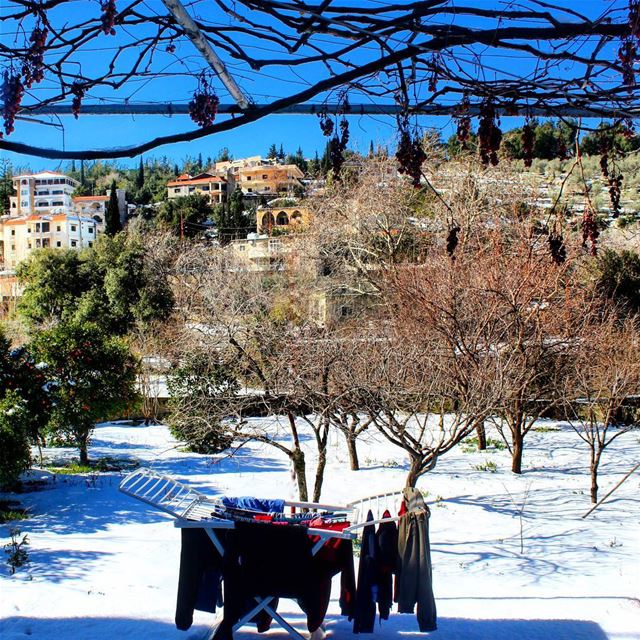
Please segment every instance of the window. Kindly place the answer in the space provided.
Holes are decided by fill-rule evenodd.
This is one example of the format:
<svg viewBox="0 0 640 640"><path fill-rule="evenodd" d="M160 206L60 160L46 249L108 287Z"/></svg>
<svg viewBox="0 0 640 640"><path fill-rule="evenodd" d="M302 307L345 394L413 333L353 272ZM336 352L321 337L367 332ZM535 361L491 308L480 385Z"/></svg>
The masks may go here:
<svg viewBox="0 0 640 640"><path fill-rule="evenodd" d="M50 240L48 239L43 239L42 242L42 247L44 247L45 248L50 246Z"/></svg>
<svg viewBox="0 0 640 640"><path fill-rule="evenodd" d="M93 226L89 226L88 228L88 232L89 234L93 234L94 232L94 228Z"/></svg>
<svg viewBox="0 0 640 640"><path fill-rule="evenodd" d="M248 188L247 191L247 192L251 193L253 191L252 188Z"/></svg>
<svg viewBox="0 0 640 640"><path fill-rule="evenodd" d="M26 179L22 179L21 182L22 185L26 185L28 184L28 180ZM37 180L36 182L38 182Z"/></svg>
<svg viewBox="0 0 640 640"><path fill-rule="evenodd" d="M21 195L26 196L30 195L28 189L22 189L21 191Z"/></svg>
<svg viewBox="0 0 640 640"><path fill-rule="evenodd" d="M63 190L57 189L56 190L52 190L52 195L62 195L64 193Z"/></svg>
<svg viewBox="0 0 640 640"><path fill-rule="evenodd" d="M41 229L43 233L48 233L50 230L50 223L48 222L44 222L42 223L42 227Z"/></svg>
<svg viewBox="0 0 640 640"><path fill-rule="evenodd" d="M16 248L16 246L17 245L13 244L11 246L11 251L14 252L15 252Z"/></svg>
<svg viewBox="0 0 640 640"><path fill-rule="evenodd" d="M11 236L15 236L15 234L16 236L15 229L11 229Z"/></svg>
<svg viewBox="0 0 640 640"><path fill-rule="evenodd" d="M76 240L72 240L70 244L71 244L71 247L77 247L77 242Z"/></svg>
<svg viewBox="0 0 640 640"><path fill-rule="evenodd" d="M62 226L58 225L56 227L56 232L61 232L61 227Z"/></svg>
<svg viewBox="0 0 640 640"><path fill-rule="evenodd" d="M29 241L28 245L28 249L31 249L32 247L32 245Z"/></svg>
<svg viewBox="0 0 640 640"><path fill-rule="evenodd" d="M77 230L77 226L75 225L71 225L71 232L76 232Z"/></svg>
<svg viewBox="0 0 640 640"><path fill-rule="evenodd" d="M270 191L270 187L269 186L265 186L267 187L264 187L264 191Z"/></svg>
<svg viewBox="0 0 640 640"><path fill-rule="evenodd" d="M31 233L31 228L29 227L27 227L27 233Z"/></svg>
<svg viewBox="0 0 640 640"><path fill-rule="evenodd" d="M56 247L61 247L61 241L57 241L56 243Z"/></svg>
<svg viewBox="0 0 640 640"><path fill-rule="evenodd" d="M201 187L201 191L209 191L210 189L208 185Z"/></svg>
<svg viewBox="0 0 640 640"><path fill-rule="evenodd" d="M264 180L268 179L268 175L267 174L263 174L262 177L263 181Z"/></svg>
<svg viewBox="0 0 640 640"><path fill-rule="evenodd" d="M178 186L178 188L174 188L174 194L178 194L182 191L181 190Z"/></svg>
<svg viewBox="0 0 640 640"><path fill-rule="evenodd" d="M50 204L52 204L52 206L64 206L64 202L62 201L54 201Z"/></svg>
<svg viewBox="0 0 640 640"><path fill-rule="evenodd" d="M94 242L90 241L88 243L89 248L93 247L93 243Z"/></svg>
<svg viewBox="0 0 640 640"><path fill-rule="evenodd" d="M248 181L252 180L252 176L248 175L247 177L246 175L246 180Z"/></svg>
<svg viewBox="0 0 640 640"><path fill-rule="evenodd" d="M35 230L36 232L40 232L41 228L41 227L40 223L36 223L35 226Z"/></svg>
<svg viewBox="0 0 640 640"><path fill-rule="evenodd" d="M21 201L21 207L26 208L27 208L29 204L28 201Z"/></svg>
<svg viewBox="0 0 640 640"><path fill-rule="evenodd" d="M241 245L238 247L240 251L245 251L246 247L243 245Z"/></svg>
<svg viewBox="0 0 640 640"><path fill-rule="evenodd" d="M40 239L36 239L36 240L35 244L36 248L40 248L42 245L41 246L41 241Z"/></svg>

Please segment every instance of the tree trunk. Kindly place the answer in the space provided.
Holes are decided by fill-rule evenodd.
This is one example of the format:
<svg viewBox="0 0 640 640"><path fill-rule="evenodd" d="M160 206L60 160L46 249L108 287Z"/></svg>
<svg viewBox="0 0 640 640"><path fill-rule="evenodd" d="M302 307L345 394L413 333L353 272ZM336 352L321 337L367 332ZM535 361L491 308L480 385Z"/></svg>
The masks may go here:
<svg viewBox="0 0 640 640"><path fill-rule="evenodd" d="M308 491L306 479L306 468L304 452L301 449L297 448L293 450L290 456L292 463L298 486L299 499L303 502L308 502Z"/></svg>
<svg viewBox="0 0 640 640"><path fill-rule="evenodd" d="M523 435L520 429L520 425L519 424L512 429L512 472L516 474L522 474L523 441Z"/></svg>
<svg viewBox="0 0 640 640"><path fill-rule="evenodd" d="M590 493L591 501L594 505L598 500L598 489L599 489L597 481L598 477L598 471L600 459L600 453L595 451L595 444L591 447L590 464L590 474L591 482Z"/></svg>
<svg viewBox="0 0 640 640"><path fill-rule="evenodd" d="M88 466L89 462L88 455L88 447L87 438L80 438L79 447L79 460L81 465Z"/></svg>
<svg viewBox="0 0 640 640"><path fill-rule="evenodd" d="M321 494L324 475L324 471L326 466L326 461L327 457L326 452L326 446L319 454L315 478L313 494L313 502L319 502Z"/></svg>
<svg viewBox="0 0 640 640"><path fill-rule="evenodd" d="M411 458L409 473L408 473L405 486L409 488L415 488L417 481L421 474L421 459L416 457Z"/></svg>
<svg viewBox="0 0 640 640"><path fill-rule="evenodd" d="M350 469L354 471L360 470L357 450L356 443L356 439L355 435L350 432L345 433L346 441L350 464Z"/></svg>
<svg viewBox="0 0 640 640"><path fill-rule="evenodd" d="M478 450L483 451L487 449L487 443L486 432L484 424L484 421L477 423L476 432L478 440Z"/></svg>

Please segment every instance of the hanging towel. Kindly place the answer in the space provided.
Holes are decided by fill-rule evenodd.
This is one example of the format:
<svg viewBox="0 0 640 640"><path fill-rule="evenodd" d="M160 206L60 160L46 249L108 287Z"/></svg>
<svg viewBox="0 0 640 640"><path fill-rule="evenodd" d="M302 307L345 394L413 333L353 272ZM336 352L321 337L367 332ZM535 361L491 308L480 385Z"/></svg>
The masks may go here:
<svg viewBox="0 0 640 640"><path fill-rule="evenodd" d="M378 552L374 525L366 525L363 530L359 564L353 627L353 633L373 633L375 621L377 594L377 558ZM367 521L374 521L373 515L370 510L367 515Z"/></svg>
<svg viewBox="0 0 640 640"><path fill-rule="evenodd" d="M378 554L378 572L377 581L378 589L377 593L378 611L381 620L387 620L391 609L393 596L393 574L397 563L398 549L398 537L396 524L393 521L379 524L376 534L376 539ZM386 518L390 518L390 513L387 509L381 517Z"/></svg>

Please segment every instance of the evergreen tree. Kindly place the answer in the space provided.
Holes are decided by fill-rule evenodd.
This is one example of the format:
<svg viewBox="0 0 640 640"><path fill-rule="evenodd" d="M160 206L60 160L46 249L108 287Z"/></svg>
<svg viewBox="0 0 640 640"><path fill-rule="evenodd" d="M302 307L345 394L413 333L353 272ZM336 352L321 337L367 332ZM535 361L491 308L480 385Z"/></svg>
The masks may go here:
<svg viewBox="0 0 640 640"><path fill-rule="evenodd" d="M178 166L179 165L175 164L173 170L175 178L176 177L180 175L180 171Z"/></svg>
<svg viewBox="0 0 640 640"><path fill-rule="evenodd" d="M105 215L105 233L110 236L113 236L122 230L122 226L121 221L116 190L116 183L114 179L112 182L110 196Z"/></svg>
<svg viewBox="0 0 640 640"><path fill-rule="evenodd" d="M199 153L198 156L197 164L198 170L202 171L203 167L202 153Z"/></svg>
<svg viewBox="0 0 640 640"><path fill-rule="evenodd" d="M216 162L223 162L230 161L234 158L233 157L230 153L228 147L224 147L219 150L219 151L216 158Z"/></svg>
<svg viewBox="0 0 640 640"><path fill-rule="evenodd" d="M72 160L71 165L71 172L74 173L76 172L76 169L75 160Z"/></svg>
<svg viewBox="0 0 640 640"><path fill-rule="evenodd" d="M284 162L286 155L282 143L281 145L276 158L282 162Z"/></svg>
<svg viewBox="0 0 640 640"><path fill-rule="evenodd" d="M2 165L2 175L0 179L0 215L2 215L9 212L10 204L10 198L13 194L13 183L12 185L13 169L11 163L8 159L3 158L1 161Z"/></svg>
<svg viewBox="0 0 640 640"><path fill-rule="evenodd" d="M245 210L243 191L237 186L229 198L229 206L228 225L234 238L242 237L246 237L248 229L249 221L247 213Z"/></svg>
<svg viewBox="0 0 640 640"><path fill-rule="evenodd" d="M141 155L140 159L138 171L136 178L136 189L141 190L144 186L145 179L144 170L144 166L142 157Z"/></svg>
<svg viewBox="0 0 640 640"><path fill-rule="evenodd" d="M80 184L83 188L85 185L86 179L85 175L85 171L84 160L80 160Z"/></svg>
<svg viewBox="0 0 640 640"><path fill-rule="evenodd" d="M374 145L372 140L370 141L369 152L369 158L373 158L375 154L374 149Z"/></svg>
<svg viewBox="0 0 640 640"><path fill-rule="evenodd" d="M278 155L278 150L276 145L275 143L270 145L267 155L267 159L277 159Z"/></svg>

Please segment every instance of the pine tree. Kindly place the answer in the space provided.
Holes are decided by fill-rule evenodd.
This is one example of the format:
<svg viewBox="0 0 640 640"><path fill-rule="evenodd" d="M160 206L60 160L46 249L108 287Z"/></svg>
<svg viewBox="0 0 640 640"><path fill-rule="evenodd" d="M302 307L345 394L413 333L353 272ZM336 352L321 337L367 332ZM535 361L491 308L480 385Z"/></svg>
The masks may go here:
<svg viewBox="0 0 640 640"><path fill-rule="evenodd" d="M173 170L174 174L176 177L180 175L180 172L179 167L176 163Z"/></svg>
<svg viewBox="0 0 640 640"><path fill-rule="evenodd" d="M114 179L112 182L110 196L105 215L105 233L110 236L116 235L122 228L116 190L116 183Z"/></svg>
<svg viewBox="0 0 640 640"><path fill-rule="evenodd" d="M136 178L136 186L138 190L142 189L144 185L145 178L144 171L144 166L142 157L141 155L140 159L138 171Z"/></svg>
<svg viewBox="0 0 640 640"><path fill-rule="evenodd" d="M202 155L200 152L198 155L198 160L197 165L199 170L202 171L203 165Z"/></svg>
<svg viewBox="0 0 640 640"><path fill-rule="evenodd" d="M80 182L81 186L85 186L85 173L84 160L81 160L80 167Z"/></svg>
<svg viewBox="0 0 640 640"><path fill-rule="evenodd" d="M280 149L277 155L278 160L279 160L282 162L284 162L286 155L282 143L280 146Z"/></svg>
<svg viewBox="0 0 640 640"><path fill-rule="evenodd" d="M268 159L277 159L278 155L278 152L276 144L271 144L268 151L267 156Z"/></svg>
<svg viewBox="0 0 640 640"><path fill-rule="evenodd" d="M75 160L72 160L71 165L71 172L74 173L76 172L76 169Z"/></svg>
<svg viewBox="0 0 640 640"><path fill-rule="evenodd" d="M370 141L369 152L369 158L373 158L375 154L374 149L374 145L372 140Z"/></svg>

